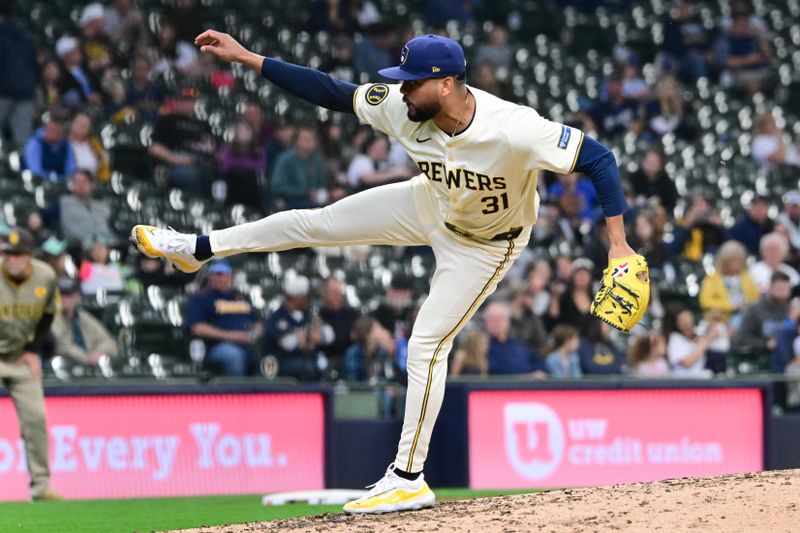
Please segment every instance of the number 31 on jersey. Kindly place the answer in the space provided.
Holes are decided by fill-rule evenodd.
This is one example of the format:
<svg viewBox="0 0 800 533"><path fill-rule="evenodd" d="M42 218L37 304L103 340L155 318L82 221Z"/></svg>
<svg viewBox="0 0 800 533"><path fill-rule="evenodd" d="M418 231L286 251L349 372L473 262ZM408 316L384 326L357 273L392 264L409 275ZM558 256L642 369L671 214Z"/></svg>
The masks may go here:
<svg viewBox="0 0 800 533"><path fill-rule="evenodd" d="M508 197L506 192L504 192L498 196L495 195L482 197L481 202L486 206L482 211L483 214L491 214L497 212L501 209L508 209Z"/></svg>

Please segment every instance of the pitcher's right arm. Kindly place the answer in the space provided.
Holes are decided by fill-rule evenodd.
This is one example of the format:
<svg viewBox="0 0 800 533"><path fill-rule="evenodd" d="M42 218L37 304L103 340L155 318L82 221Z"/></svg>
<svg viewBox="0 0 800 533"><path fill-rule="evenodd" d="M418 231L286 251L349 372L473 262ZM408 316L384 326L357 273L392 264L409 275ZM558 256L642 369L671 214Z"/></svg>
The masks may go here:
<svg viewBox="0 0 800 533"><path fill-rule="evenodd" d="M228 62L240 63L260 72L262 76L281 88L306 101L334 111L355 113L353 103L357 85L334 77L314 69L300 66L259 55L246 49L230 35L212 30L207 30L195 39L195 44L199 46L202 53L206 53Z"/></svg>

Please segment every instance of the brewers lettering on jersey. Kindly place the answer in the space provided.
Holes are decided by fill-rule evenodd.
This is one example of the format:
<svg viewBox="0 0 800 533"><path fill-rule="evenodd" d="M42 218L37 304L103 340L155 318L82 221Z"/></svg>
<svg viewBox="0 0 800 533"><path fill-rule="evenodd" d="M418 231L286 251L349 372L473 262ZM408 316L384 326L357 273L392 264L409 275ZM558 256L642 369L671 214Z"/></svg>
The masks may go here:
<svg viewBox="0 0 800 533"><path fill-rule="evenodd" d="M475 236L490 239L498 234L530 226L535 222L539 203L536 189L538 174L541 168L567 174L573 171L584 134L576 130L573 135L571 128L544 119L535 110L505 101L483 91L469 87L469 92L474 99L474 115L464 131L454 137L439 128L433 121L417 122L409 120L400 85L388 85L388 93L378 105L368 99L374 88L385 84L359 86L355 96L355 110L359 119L393 138L400 143L419 168L431 187L438 203L445 207L444 221ZM426 142L418 142L419 138L431 138Z"/></svg>
<svg viewBox="0 0 800 533"><path fill-rule="evenodd" d="M610 241L610 259L634 256L626 241L621 217L626 207L612 151L577 129L545 119L532 108L508 102L470 86L465 81L466 63L461 45L445 37L427 34L410 40L403 49L399 65L378 72L394 83L371 83L358 86L320 72L261 56L245 49L229 35L209 29L195 40L201 51L227 61L245 64L297 97L335 111L351 113L400 144L421 171L409 181L370 188L320 209L279 212L261 220L197 236L144 225L133 227L130 239L149 257L164 257L184 272L195 272L213 258L254 251L280 251L299 247L361 244L430 245L437 261L429 292L419 311L408 346L408 382L405 417L397 453L385 476L363 497L344 506L348 513L374 513L430 507L436 500L422 474L431 435L444 395L447 359L454 338L494 289L528 242L538 209L537 180L542 169L563 173L582 172L593 179L606 218Z"/></svg>

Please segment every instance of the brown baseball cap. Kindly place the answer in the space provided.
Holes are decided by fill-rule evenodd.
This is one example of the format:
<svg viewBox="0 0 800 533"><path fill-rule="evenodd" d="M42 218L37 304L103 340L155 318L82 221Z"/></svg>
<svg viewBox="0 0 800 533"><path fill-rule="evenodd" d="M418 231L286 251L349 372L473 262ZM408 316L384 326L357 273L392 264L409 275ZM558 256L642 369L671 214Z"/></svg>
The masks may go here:
<svg viewBox="0 0 800 533"><path fill-rule="evenodd" d="M23 228L15 227L8 232L4 242L0 246L0 251L7 253L33 253L35 246L35 241L33 235L27 230Z"/></svg>

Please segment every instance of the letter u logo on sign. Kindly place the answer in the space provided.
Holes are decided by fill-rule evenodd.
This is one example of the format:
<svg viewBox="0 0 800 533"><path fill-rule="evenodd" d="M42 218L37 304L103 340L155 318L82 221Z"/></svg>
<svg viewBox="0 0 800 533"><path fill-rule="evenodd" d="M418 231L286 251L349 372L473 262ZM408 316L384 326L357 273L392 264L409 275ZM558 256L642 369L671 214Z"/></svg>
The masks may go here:
<svg viewBox="0 0 800 533"><path fill-rule="evenodd" d="M534 480L540 480L549 477L558 467L564 454L565 434L560 418L549 406L536 402L509 403L504 406L504 432L506 456L515 472L523 477Z"/></svg>

